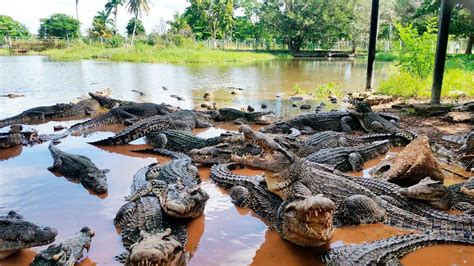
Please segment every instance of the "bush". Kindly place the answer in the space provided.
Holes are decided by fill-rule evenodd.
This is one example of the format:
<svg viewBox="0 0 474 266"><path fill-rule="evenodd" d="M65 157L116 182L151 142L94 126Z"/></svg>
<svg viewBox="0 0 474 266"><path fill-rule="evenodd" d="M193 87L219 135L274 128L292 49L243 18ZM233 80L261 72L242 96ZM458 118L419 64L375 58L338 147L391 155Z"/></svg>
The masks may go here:
<svg viewBox="0 0 474 266"><path fill-rule="evenodd" d="M76 19L70 16L63 14L58 13L52 15L48 18L44 18L40 20L41 22L39 32L39 36L42 38L58 37L61 38L75 38L79 37L79 32L80 22Z"/></svg>
<svg viewBox="0 0 474 266"><path fill-rule="evenodd" d="M334 95L334 96L341 97L343 96L342 90L337 82L330 82L329 83L325 83L319 86L315 89L315 97L319 99L326 98L327 98Z"/></svg>
<svg viewBox="0 0 474 266"><path fill-rule="evenodd" d="M114 36L108 40L108 42L109 46L113 48L117 48L123 46L123 45L125 41L123 37L121 36Z"/></svg>
<svg viewBox="0 0 474 266"><path fill-rule="evenodd" d="M0 15L0 39L4 39L2 38L7 37L24 38L29 37L30 34L27 28L22 24L17 21L13 20L10 16Z"/></svg>

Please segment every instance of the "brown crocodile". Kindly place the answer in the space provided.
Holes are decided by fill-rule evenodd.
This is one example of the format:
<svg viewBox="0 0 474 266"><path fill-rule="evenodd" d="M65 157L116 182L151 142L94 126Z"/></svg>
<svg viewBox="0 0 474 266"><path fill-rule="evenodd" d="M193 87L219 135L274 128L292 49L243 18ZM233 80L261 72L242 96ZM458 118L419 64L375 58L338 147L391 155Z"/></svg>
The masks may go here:
<svg viewBox="0 0 474 266"><path fill-rule="evenodd" d="M26 220L20 215L14 211L9 211L6 216L0 216L0 259L3 259L22 249L50 244L54 241L57 234L56 229L49 227L44 227Z"/></svg>
<svg viewBox="0 0 474 266"><path fill-rule="evenodd" d="M89 251L92 238L95 234L93 230L89 227L83 227L77 234L56 245L57 244L50 245L47 249L43 250L35 256L35 258L31 265L34 266L50 266L55 265L74 266L76 262L82 258L84 249Z"/></svg>
<svg viewBox="0 0 474 266"><path fill-rule="evenodd" d="M316 247L326 244L331 238L333 234L333 221L332 221L335 205L331 200L320 195L311 196L303 199L287 200L283 200L272 193L262 184L262 177L249 177L237 175L230 172L229 168L235 167L235 164L222 164L211 167L211 179L218 184L230 190L231 199L237 206L250 208L266 222L272 230L274 230L283 238L298 245Z"/></svg>

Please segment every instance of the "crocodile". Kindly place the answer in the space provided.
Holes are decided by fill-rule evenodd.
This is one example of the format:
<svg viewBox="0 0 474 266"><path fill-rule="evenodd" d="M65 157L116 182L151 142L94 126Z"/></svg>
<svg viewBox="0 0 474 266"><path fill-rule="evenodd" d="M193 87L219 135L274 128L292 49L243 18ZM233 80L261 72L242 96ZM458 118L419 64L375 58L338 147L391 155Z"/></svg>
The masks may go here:
<svg viewBox="0 0 474 266"><path fill-rule="evenodd" d="M260 154L262 150L259 146L252 143L247 142L243 141L228 141L217 145L206 147L199 149L194 149L188 152L188 154L191 158L193 162L205 165L210 165L215 164L232 162L232 156L256 155Z"/></svg>
<svg viewBox="0 0 474 266"><path fill-rule="evenodd" d="M85 117L90 116L96 114L100 110L101 106L96 100L92 99L84 99L77 103L59 103L54 105L48 106L41 106L32 108L12 117L6 118L0 121L0 128L11 125L16 124L39 123L43 123L53 119L65 118L74 117Z"/></svg>
<svg viewBox="0 0 474 266"><path fill-rule="evenodd" d="M115 136L94 142L90 143L94 145L117 145L126 144L132 141L143 137L152 132L159 132L173 129L176 130L190 130L197 127L198 128L209 127L212 125L207 122L209 119L206 115L192 110L183 110L161 116L161 115L152 116L137 122L117 133Z"/></svg>
<svg viewBox="0 0 474 266"><path fill-rule="evenodd" d="M467 181L445 187L440 181L433 180L427 177L416 184L406 188L402 188L399 190L401 195L408 198L427 202L433 207L444 210L454 209L464 211L469 211L474 210L474 198L467 193L465 195L464 191L474 190L474 176Z"/></svg>
<svg viewBox="0 0 474 266"><path fill-rule="evenodd" d="M333 111L331 112L326 112L310 113L297 116L284 121L277 121L260 129L262 133L288 134L292 133L292 129L296 129L302 131L310 133L322 131L329 131L327 130L350 132L357 127L357 122L351 117L349 112L345 111Z"/></svg>
<svg viewBox="0 0 474 266"><path fill-rule="evenodd" d="M392 146L391 142L387 139L382 141L376 141L372 143L353 147L346 147L328 148L317 151L305 157L309 161L328 165L333 167L338 170L345 172L346 171L362 171L362 167L364 163L381 155L387 153Z"/></svg>
<svg viewBox="0 0 474 266"><path fill-rule="evenodd" d="M177 130L167 130L162 132L152 132L146 136L147 142L155 147L180 152L188 152L193 149L198 149L210 146L216 145L223 142L227 138L231 136L228 134L221 134L220 136L209 138L207 139L195 136L191 133L187 131Z"/></svg>
<svg viewBox="0 0 474 266"><path fill-rule="evenodd" d="M9 211L6 216L0 216L0 259L3 259L22 249L50 244L54 241L57 234L56 229L49 227L44 227L26 220L20 215L14 211Z"/></svg>
<svg viewBox="0 0 474 266"><path fill-rule="evenodd" d="M17 146L22 145L27 145L35 143L40 141L38 133L35 129L31 128L26 128L21 125L11 125L9 132L4 132L0 133L0 149L8 148Z"/></svg>
<svg viewBox="0 0 474 266"><path fill-rule="evenodd" d="M163 211L170 217L185 218L194 218L198 217L203 213L205 205L210 196L200 186L200 180L198 177L198 170L191 162L189 158L179 158L166 163L162 165L153 164L138 171L134 178L131 195L125 198L129 201L134 201L146 195L154 195L160 200Z"/></svg>
<svg viewBox="0 0 474 266"><path fill-rule="evenodd" d="M78 123L70 127L68 130L69 133L79 131L88 130L102 126L111 124L115 124L122 123L126 125L130 125L133 123L145 118L157 115L166 115L171 113L171 111L166 104L144 103L129 103L119 107L113 108L108 112L104 114L84 122Z"/></svg>
<svg viewBox="0 0 474 266"><path fill-rule="evenodd" d="M332 221L335 205L332 201L320 195L317 195L303 199L287 200L283 200L272 193L262 184L261 177L255 178L233 174L229 169L236 164L220 164L212 166L210 178L219 185L230 190L232 200L237 206L250 208L267 223L270 228L275 231L284 239L301 246L306 246L317 247L325 244L331 239L334 230Z"/></svg>
<svg viewBox="0 0 474 266"><path fill-rule="evenodd" d="M158 198L151 196L143 196L135 201L129 202L122 206L119 210L114 219L115 226L119 228L122 242L127 251L116 258L127 265L185 265L187 258L184 249L187 239L187 234L185 226L182 222L170 218L163 212Z"/></svg>
<svg viewBox="0 0 474 266"><path fill-rule="evenodd" d="M108 188L106 174L110 171L106 169L99 170L94 163L88 158L84 156L67 153L58 149L52 141L49 146L49 149L54 161L53 166L49 167L48 170L59 173L66 177L73 178L79 180L82 185L90 189L94 192L99 194L108 192Z"/></svg>
<svg viewBox="0 0 474 266"><path fill-rule="evenodd" d="M254 112L244 112L236 109L230 108L221 108L215 111L218 112L213 111L209 111L214 120L220 122L218 121L228 122L233 121L236 123L248 123L263 124L267 125L271 122L269 122L262 117L273 113L272 111Z"/></svg>
<svg viewBox="0 0 474 266"><path fill-rule="evenodd" d="M303 157L307 156L319 150L327 148L346 147L352 147L370 143L376 141L386 140L389 139L395 146L404 146L409 143L411 137L401 133L379 133L360 135L351 135L344 132L327 131L323 131L314 134L301 141L296 141L289 143L290 147L284 147L294 149L294 151L298 156Z"/></svg>
<svg viewBox="0 0 474 266"><path fill-rule="evenodd" d="M331 249L320 256L323 261L328 265L401 265L399 260L405 255L420 248L436 244L455 244L472 245L474 244L472 240L438 234L404 234L370 242L356 245L348 245Z"/></svg>
<svg viewBox="0 0 474 266"><path fill-rule="evenodd" d="M34 266L51 266L55 265L70 266L74 266L78 260L82 258L84 249L89 251L92 238L95 235L94 230L89 227L83 227L78 233L57 245L56 244L50 245L47 249L43 250L35 256L35 258L31 265Z"/></svg>

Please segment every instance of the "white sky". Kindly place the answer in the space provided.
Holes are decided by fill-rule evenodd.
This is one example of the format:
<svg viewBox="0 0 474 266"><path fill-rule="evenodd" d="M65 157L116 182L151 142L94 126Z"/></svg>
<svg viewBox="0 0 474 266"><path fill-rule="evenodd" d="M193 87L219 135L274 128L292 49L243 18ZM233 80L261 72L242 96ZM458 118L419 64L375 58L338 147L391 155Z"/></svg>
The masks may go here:
<svg viewBox="0 0 474 266"><path fill-rule="evenodd" d="M0 0L0 15L7 15L27 26L31 33L37 34L40 23L40 18L44 18L56 13L64 13L76 17L75 6L75 0ZM165 21L171 20L173 15L177 11L182 13L189 4L187 0L151 0L151 9L148 15L142 18L146 29L148 33L159 25L162 18ZM103 10L107 0L79 0L79 18L81 22L81 30L84 34L91 25L93 17L99 10ZM124 33L126 24L131 17L127 12L124 6L119 8L118 13L118 28L121 33Z"/></svg>

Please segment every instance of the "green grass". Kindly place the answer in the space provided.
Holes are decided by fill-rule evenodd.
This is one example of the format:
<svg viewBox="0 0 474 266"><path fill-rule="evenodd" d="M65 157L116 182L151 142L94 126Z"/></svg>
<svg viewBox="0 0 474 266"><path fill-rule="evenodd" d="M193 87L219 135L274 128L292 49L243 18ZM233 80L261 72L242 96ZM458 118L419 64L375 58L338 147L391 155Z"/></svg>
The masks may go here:
<svg viewBox="0 0 474 266"><path fill-rule="evenodd" d="M448 56L446 63L446 69L459 69L469 71L474 71L474 55L458 54L456 55Z"/></svg>
<svg viewBox="0 0 474 266"><path fill-rule="evenodd" d="M414 98L425 99L429 98L431 94L432 76L423 79L402 71L394 70L387 80L381 82L380 86L377 89L377 93L380 94L389 95L405 99ZM452 99L456 99L464 97L473 98L474 96L474 71L468 71L460 69L449 69L445 71L443 82L442 95L443 98Z"/></svg>
<svg viewBox="0 0 474 266"><path fill-rule="evenodd" d="M5 48L0 48L0 56L3 56L10 55L9 50Z"/></svg>
<svg viewBox="0 0 474 266"><path fill-rule="evenodd" d="M106 48L102 46L92 45L77 44L65 49L55 49L42 52L42 54L48 55L55 60L69 61L83 59L93 59L117 61L137 62L158 63L231 63L250 62L254 61L275 59L277 56L266 53L242 52L214 50L203 48L157 48L147 45L139 44L134 47L114 48Z"/></svg>
<svg viewBox="0 0 474 266"><path fill-rule="evenodd" d="M393 52L387 52L389 53L384 52L380 52L376 53L376 61L380 61L391 62L397 60L398 60L399 54L399 53L395 51Z"/></svg>

